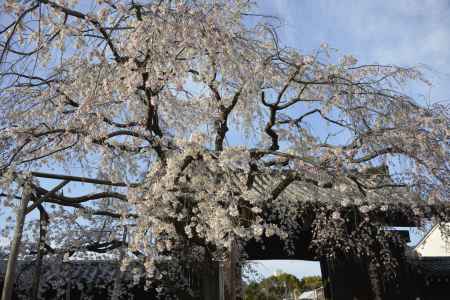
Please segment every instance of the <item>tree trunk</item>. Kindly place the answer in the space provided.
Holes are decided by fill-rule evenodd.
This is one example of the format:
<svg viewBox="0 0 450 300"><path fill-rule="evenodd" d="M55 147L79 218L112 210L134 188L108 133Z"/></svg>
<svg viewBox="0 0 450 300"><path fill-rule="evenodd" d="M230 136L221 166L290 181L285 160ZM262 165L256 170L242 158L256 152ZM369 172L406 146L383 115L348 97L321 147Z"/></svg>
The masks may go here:
<svg viewBox="0 0 450 300"><path fill-rule="evenodd" d="M27 181L24 185L22 195L16 216L16 225L13 239L11 245L11 251L8 260L7 267L5 275L3 288L2 295L2 300L11 300L12 296L15 278L15 273L18 255L20 249L23 230L26 214L26 210L32 191L30 186Z"/></svg>

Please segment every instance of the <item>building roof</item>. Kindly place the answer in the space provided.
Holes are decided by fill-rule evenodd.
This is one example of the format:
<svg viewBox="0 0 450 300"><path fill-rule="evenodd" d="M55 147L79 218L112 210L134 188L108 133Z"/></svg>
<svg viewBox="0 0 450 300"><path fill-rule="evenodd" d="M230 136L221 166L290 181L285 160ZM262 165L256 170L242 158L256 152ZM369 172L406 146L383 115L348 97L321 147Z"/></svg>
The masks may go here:
<svg viewBox="0 0 450 300"><path fill-rule="evenodd" d="M98 260L64 261L55 259L47 258L44 262L41 275L42 289L45 290L57 289L64 286L69 283L80 290L90 287L101 286L113 282L117 271L117 261ZM18 290L23 291L30 290L34 271L34 260L18 260L17 274ZM136 272L140 266L132 262L122 277L125 282L133 282L133 276L141 274L143 272ZM6 269L7 260L0 260L0 282L3 277Z"/></svg>
<svg viewBox="0 0 450 300"><path fill-rule="evenodd" d="M319 167L307 164L298 166L294 169L286 168L269 168L265 167L251 173L252 177L249 181L249 172L241 165L230 162L225 166L219 162L220 167L225 173L219 177L220 186L226 181L231 186L241 191L242 195L250 200L267 200L275 198L286 203L305 202L340 203L347 202L350 206L353 202L358 205L366 202L377 204L389 204L393 206L397 204L417 204L421 200L418 194L413 192L404 186L396 185L389 175L388 167L383 165L379 167L369 167L363 170L345 170L339 173ZM219 172L212 168L206 168L203 160L199 159L189 163L183 171L183 176L188 176L191 180L195 177L217 177ZM251 189L249 189L248 182L252 182Z"/></svg>
<svg viewBox="0 0 450 300"><path fill-rule="evenodd" d="M300 175L281 191L278 197L284 200L296 202L301 201L315 201L328 203L333 202L341 203L346 201L355 202L366 202L382 204L417 204L420 199L416 194L408 190L404 187L388 186L386 183L386 175L379 178L373 177L361 178L362 176L358 177L358 181L365 186L372 186L385 185L385 187L378 189L367 189L362 193L360 187L356 182L346 175L331 175L321 171L314 172L310 171L297 171L296 174ZM252 192L255 198L267 197L288 178L289 170L273 170L271 171L266 171L256 174L253 187L250 192L246 191L249 197ZM234 180L239 187L241 180L239 172L234 172Z"/></svg>

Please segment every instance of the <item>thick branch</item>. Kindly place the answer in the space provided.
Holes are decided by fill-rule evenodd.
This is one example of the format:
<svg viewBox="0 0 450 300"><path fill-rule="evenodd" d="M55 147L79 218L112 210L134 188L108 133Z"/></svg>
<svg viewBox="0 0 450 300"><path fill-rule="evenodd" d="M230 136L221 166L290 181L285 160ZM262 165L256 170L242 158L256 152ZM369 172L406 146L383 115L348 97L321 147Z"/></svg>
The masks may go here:
<svg viewBox="0 0 450 300"><path fill-rule="evenodd" d="M402 153L404 152L395 147L389 147L376 151L375 151L364 156L356 159L350 159L350 162L353 163L361 163L369 161L378 157L382 155L389 154Z"/></svg>
<svg viewBox="0 0 450 300"><path fill-rule="evenodd" d="M265 100L265 94L263 91L261 95L261 100L264 105L268 107L270 112L269 119L264 129L266 134L271 138L272 142L271 147L270 145L269 150L273 151L277 151L279 148L278 141L278 137L277 133L271 128L275 125L276 120L277 106L272 104L267 103Z"/></svg>
<svg viewBox="0 0 450 300"><path fill-rule="evenodd" d="M228 118L231 112L234 108L238 101L241 91L242 90L238 90L235 94L230 105L226 107L222 104L219 106L220 112L220 116L216 121L216 130L217 132L215 140L215 150L218 151L222 151L223 149L223 144L225 139L226 133L227 133L229 129L227 125L228 121ZM220 95L218 99L220 100ZM213 89L216 91L218 90Z"/></svg>

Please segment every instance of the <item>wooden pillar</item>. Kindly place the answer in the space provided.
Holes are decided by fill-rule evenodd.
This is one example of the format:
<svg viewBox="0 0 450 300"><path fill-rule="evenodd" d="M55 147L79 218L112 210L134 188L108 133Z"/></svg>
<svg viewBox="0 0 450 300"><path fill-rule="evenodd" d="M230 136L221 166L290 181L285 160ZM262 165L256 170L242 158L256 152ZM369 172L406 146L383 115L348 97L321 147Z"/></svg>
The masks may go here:
<svg viewBox="0 0 450 300"><path fill-rule="evenodd" d="M239 257L240 255L238 245L235 243L233 243L230 251L228 259L224 263L224 287L225 300L237 300L242 299L241 290L241 271L239 261Z"/></svg>
<svg viewBox="0 0 450 300"><path fill-rule="evenodd" d="M331 285L332 283L330 279L329 265L328 260L324 257L323 256L320 260L320 264L322 279L324 290L324 295L326 300L331 300L333 299L332 294L332 287Z"/></svg>
<svg viewBox="0 0 450 300"><path fill-rule="evenodd" d="M67 283L66 288L65 300L70 300L71 298L71 282L70 279Z"/></svg>
<svg viewBox="0 0 450 300"><path fill-rule="evenodd" d="M200 276L201 284L201 300L215 300L220 299L220 271L219 262L211 264L208 268L201 272Z"/></svg>
<svg viewBox="0 0 450 300"><path fill-rule="evenodd" d="M124 258L125 257L127 248L126 249L127 230L127 226L124 226L122 240L122 244L119 249L119 256L115 272L114 279L114 283L112 295L111 299L113 300L117 300L120 298L121 292L122 287L123 273L121 269L121 265Z"/></svg>
<svg viewBox="0 0 450 300"><path fill-rule="evenodd" d="M225 300L225 291L224 274L224 264L222 260L220 263L219 261L219 300Z"/></svg>
<svg viewBox="0 0 450 300"><path fill-rule="evenodd" d="M37 300L39 295L40 282L42 269L43 260L45 252L45 246L47 231L48 229L49 217L43 206L39 203L38 207L40 214L40 220L39 224L40 228L39 233L39 238L38 245L37 256L35 264L35 270L33 275L32 290L32 299Z"/></svg>
<svg viewBox="0 0 450 300"><path fill-rule="evenodd" d="M374 262L369 262L368 265L368 274L372 291L374 300L382 300L382 294L380 280L377 267L376 266Z"/></svg>
<svg viewBox="0 0 450 300"><path fill-rule="evenodd" d="M327 275L329 279L328 292L327 299L338 300L352 300L356 299L361 300L366 300L381 299L379 298L375 298L372 292L372 288L369 276L369 271L367 261L360 258L349 256L351 257L338 257L323 264L327 269ZM327 285L325 285L325 289L327 289Z"/></svg>
<svg viewBox="0 0 450 300"><path fill-rule="evenodd" d="M222 262L214 262L204 268L199 277L201 285L200 290L202 300L238 300L242 299L241 290L241 272L239 262L239 250L236 244L234 244L227 259Z"/></svg>
<svg viewBox="0 0 450 300"><path fill-rule="evenodd" d="M4 281L4 284L2 292L2 300L11 300L12 298L14 282L15 282L15 275L17 260L21 244L23 229L25 221L26 213L27 206L31 196L32 190L30 184L26 182L23 188L22 195L16 215L16 223L13 240L12 239L10 254L8 260Z"/></svg>

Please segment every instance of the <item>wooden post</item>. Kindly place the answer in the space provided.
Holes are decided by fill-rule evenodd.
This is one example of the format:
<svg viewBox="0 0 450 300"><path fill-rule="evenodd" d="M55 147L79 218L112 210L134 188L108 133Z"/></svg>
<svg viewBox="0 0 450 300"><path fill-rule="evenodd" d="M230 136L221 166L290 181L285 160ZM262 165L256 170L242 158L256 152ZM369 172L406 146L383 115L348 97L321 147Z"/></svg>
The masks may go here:
<svg viewBox="0 0 450 300"><path fill-rule="evenodd" d="M241 298L239 292L241 289L241 275L239 263L239 252L238 245L233 241L228 259L225 263L224 268L224 272L225 300L236 300Z"/></svg>
<svg viewBox="0 0 450 300"><path fill-rule="evenodd" d="M327 258L323 256L320 260L320 264L322 279L324 291L324 295L325 299L329 300L333 299L332 287L332 283L330 279L329 262Z"/></svg>
<svg viewBox="0 0 450 300"><path fill-rule="evenodd" d="M120 290L122 286L122 281L123 273L121 270L121 265L123 260L125 256L126 248L125 249L127 234L127 228L125 225L124 228L122 240L122 244L119 250L120 252L118 263L115 276L114 282L113 293L111 299L114 300L118 300L120 296L121 292Z"/></svg>
<svg viewBox="0 0 450 300"><path fill-rule="evenodd" d="M224 276L224 263L225 262L221 261L219 263L219 300L225 300L225 293Z"/></svg>
<svg viewBox="0 0 450 300"><path fill-rule="evenodd" d="M27 206L31 196L32 190L29 182L26 182L23 187L22 195L16 215L16 224L13 239L11 245L11 251L8 260L5 276L2 294L2 300L11 300L12 298L13 289L15 278L15 273L17 261L18 256L21 244L21 241L26 214Z"/></svg>
<svg viewBox="0 0 450 300"><path fill-rule="evenodd" d="M70 300L71 296L71 281L69 280L66 286L66 289L65 300Z"/></svg>
<svg viewBox="0 0 450 300"><path fill-rule="evenodd" d="M379 277L378 270L374 262L369 262L368 269L370 284L372 289L374 300L382 300L382 295Z"/></svg>
<svg viewBox="0 0 450 300"><path fill-rule="evenodd" d="M32 211L35 207L39 207L47 198L55 193L71 181L65 180L37 200L28 208L28 204L32 196L32 190L31 183L27 180L23 186L22 196L19 205L16 215L16 225L13 238L11 245L11 251L8 260L7 268L6 270L1 300L10 300L12 297L13 288L15 279L15 272L19 250L20 250L21 241L25 219L27 214ZM36 283L39 285L40 275ZM33 294L34 292L34 285L33 287ZM43 209L41 206L40 210Z"/></svg>
<svg viewBox="0 0 450 300"><path fill-rule="evenodd" d="M236 300L236 295L237 297L236 291L237 289L236 274L237 256L236 246L233 243L230 255L229 266L229 296L230 298L226 300Z"/></svg>
<svg viewBox="0 0 450 300"><path fill-rule="evenodd" d="M220 295L221 294L220 287L220 267L219 262L213 262L207 265L202 271L199 277L201 285L201 300L216 300L218 299L223 300Z"/></svg>
<svg viewBox="0 0 450 300"><path fill-rule="evenodd" d="M40 222L39 224L40 228L38 245L36 262L35 263L35 270L33 275L32 290L32 300L37 300L38 299L41 275L43 259L45 250L45 244L48 225L49 217L43 206L39 203L38 207L40 214Z"/></svg>

